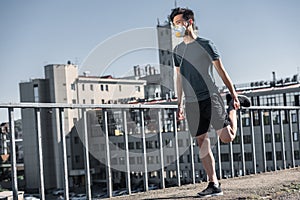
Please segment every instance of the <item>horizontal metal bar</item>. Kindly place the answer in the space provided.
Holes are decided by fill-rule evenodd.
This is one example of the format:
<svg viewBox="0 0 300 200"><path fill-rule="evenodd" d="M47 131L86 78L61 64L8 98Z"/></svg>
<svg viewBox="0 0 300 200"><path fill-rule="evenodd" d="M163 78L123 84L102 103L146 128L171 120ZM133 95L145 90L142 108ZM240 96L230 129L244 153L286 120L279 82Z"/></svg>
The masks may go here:
<svg viewBox="0 0 300 200"><path fill-rule="evenodd" d="M86 108L100 109L101 108L112 108L110 109L122 108L126 109L127 108L149 108L158 109L165 108L176 109L178 106L174 104L159 104L161 105L154 104L156 105L150 104L74 104L54 103L0 103L0 108L68 108L72 109L81 108L81 109Z"/></svg>
<svg viewBox="0 0 300 200"><path fill-rule="evenodd" d="M54 103L27 103L24 102L20 103L0 103L0 108L68 108L72 109L81 108L91 108L95 109L106 108L110 108L114 109L119 108L151 108L158 109L165 108L176 109L178 105L172 104L120 104L76 104ZM300 106L252 106L248 108L244 108L242 109L257 110L296 110L300 109Z"/></svg>
<svg viewBox="0 0 300 200"><path fill-rule="evenodd" d="M296 110L300 109L300 106L252 106L248 108L244 108L242 109L257 110Z"/></svg>

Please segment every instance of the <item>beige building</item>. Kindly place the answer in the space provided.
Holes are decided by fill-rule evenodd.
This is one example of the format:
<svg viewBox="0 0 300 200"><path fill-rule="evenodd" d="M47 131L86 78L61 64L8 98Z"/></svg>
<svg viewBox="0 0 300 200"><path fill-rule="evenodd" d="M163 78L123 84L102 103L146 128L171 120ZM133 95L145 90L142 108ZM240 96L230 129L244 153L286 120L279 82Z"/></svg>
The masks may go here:
<svg viewBox="0 0 300 200"><path fill-rule="evenodd" d="M87 73L83 76L79 76L77 66L70 63L66 64L50 65L45 66L45 79L36 79L20 83L20 102L27 102L52 103L81 104L106 104L119 103L124 100L144 99L144 87L147 81L141 80L116 79L111 77L105 77L87 76ZM63 174L61 146L59 127L59 110L41 109L41 116L42 139L44 163L45 185L46 189L53 188L59 188L63 187ZM26 185L27 189L37 189L39 185L38 164L35 111L31 109L22 109L24 158ZM64 113L64 125L67 136L67 148L69 174L75 176L81 172L80 167L82 164L76 167L76 170L73 170L73 166L79 161L83 160L82 148L77 148L76 143L73 142L76 136L69 134L74 128L76 121L81 118L80 113L75 109L67 109ZM82 147L81 142L77 144ZM72 184L72 180L69 182Z"/></svg>

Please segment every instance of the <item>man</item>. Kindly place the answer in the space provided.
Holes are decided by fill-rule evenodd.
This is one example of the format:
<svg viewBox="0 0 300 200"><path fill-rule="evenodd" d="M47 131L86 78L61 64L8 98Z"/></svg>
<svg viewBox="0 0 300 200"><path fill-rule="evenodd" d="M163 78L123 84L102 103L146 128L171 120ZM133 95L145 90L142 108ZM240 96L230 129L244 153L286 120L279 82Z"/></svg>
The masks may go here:
<svg viewBox="0 0 300 200"><path fill-rule="evenodd" d="M222 142L227 143L233 141L236 135L237 127L237 116L236 112L241 106L250 107L250 101L246 96L238 95L237 94L230 78L225 70L215 46L211 41L199 37L195 34L194 27L194 14L192 10L184 8L175 8L170 15L170 19L174 26L175 35L178 37L183 37L183 41L174 48L173 56L177 74L178 115L178 119L183 119L183 103L182 98L184 90L185 96L185 107L187 120L191 134L196 137L200 150L200 157L204 168L208 176L209 182L208 187L203 191L198 193L199 196L205 197L223 195L223 193L217 178L215 170L215 161L210 146L210 140L208 136L208 131L211 124L216 131ZM227 112L226 112L224 103L214 82L212 75L212 67L214 67L229 90L231 95L231 100L229 104Z"/></svg>

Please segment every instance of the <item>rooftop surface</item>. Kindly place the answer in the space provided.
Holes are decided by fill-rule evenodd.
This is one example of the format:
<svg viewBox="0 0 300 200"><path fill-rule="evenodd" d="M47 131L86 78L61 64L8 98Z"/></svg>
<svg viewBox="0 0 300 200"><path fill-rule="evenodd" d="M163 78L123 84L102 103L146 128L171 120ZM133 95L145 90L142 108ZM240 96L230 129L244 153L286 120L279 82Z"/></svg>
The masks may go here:
<svg viewBox="0 0 300 200"><path fill-rule="evenodd" d="M295 168L277 171L275 172L268 172L259 174L220 180L224 194L224 196L208 198L211 199L257 199L300 199L300 167ZM175 187L158 190L154 190L143 193L137 193L130 196L115 197L111 199L123 200L136 199L150 200L154 199L161 200L177 200L179 199L186 200L198 198L197 193L204 189L207 185L206 181L201 183L186 185L179 187Z"/></svg>

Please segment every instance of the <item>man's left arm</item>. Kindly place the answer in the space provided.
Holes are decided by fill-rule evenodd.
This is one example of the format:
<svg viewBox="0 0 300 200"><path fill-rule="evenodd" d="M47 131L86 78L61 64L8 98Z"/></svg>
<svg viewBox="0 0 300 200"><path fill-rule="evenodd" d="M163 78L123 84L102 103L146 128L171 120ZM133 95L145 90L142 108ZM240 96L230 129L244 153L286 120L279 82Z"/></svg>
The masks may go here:
<svg viewBox="0 0 300 200"><path fill-rule="evenodd" d="M236 92L232 82L229 76L224 67L220 58L215 60L214 59L213 63L216 69L216 70L224 83L229 90L231 94L232 98L234 101L234 106L236 109L240 107L240 104L238 98L238 94Z"/></svg>

